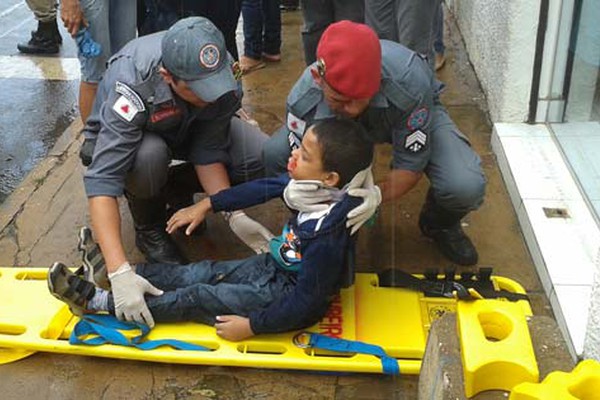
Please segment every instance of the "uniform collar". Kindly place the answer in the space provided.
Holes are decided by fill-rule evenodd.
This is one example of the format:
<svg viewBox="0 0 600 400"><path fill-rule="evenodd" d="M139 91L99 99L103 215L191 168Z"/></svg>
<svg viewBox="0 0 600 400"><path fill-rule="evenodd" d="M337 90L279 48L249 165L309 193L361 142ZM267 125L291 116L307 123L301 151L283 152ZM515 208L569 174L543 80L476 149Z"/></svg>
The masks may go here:
<svg viewBox="0 0 600 400"><path fill-rule="evenodd" d="M387 108L389 104L387 99L380 89L371 100L369 104L369 107L382 108ZM383 81L382 84L383 86Z"/></svg>
<svg viewBox="0 0 600 400"><path fill-rule="evenodd" d="M175 96L170 87L159 75L160 82L157 85L154 92L154 103L156 105L168 102L174 102L175 100L174 98Z"/></svg>

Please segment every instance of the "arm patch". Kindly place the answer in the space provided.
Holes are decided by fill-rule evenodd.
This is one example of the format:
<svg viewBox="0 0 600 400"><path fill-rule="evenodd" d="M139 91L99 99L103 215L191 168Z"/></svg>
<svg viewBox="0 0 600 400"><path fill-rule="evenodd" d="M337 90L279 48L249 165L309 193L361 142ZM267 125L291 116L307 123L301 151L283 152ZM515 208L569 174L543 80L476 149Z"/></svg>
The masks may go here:
<svg viewBox="0 0 600 400"><path fill-rule="evenodd" d="M145 111L145 107L144 103L139 95L132 89L127 85L121 82L117 81L115 89L117 93L118 93L125 97L130 103L132 105L136 108L139 113Z"/></svg>

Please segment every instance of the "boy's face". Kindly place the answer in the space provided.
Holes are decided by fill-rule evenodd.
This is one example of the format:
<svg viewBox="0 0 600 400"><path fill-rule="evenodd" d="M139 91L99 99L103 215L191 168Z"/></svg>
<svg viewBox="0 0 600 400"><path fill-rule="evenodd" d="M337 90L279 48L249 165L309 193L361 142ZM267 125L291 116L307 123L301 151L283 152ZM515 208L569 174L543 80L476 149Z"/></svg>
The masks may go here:
<svg viewBox="0 0 600 400"><path fill-rule="evenodd" d="M334 186L338 183L339 177L336 172L324 171L322 163L322 152L321 147L311 126L304 135L300 148L293 150L288 161L287 169L291 178L297 180L318 180L329 186Z"/></svg>

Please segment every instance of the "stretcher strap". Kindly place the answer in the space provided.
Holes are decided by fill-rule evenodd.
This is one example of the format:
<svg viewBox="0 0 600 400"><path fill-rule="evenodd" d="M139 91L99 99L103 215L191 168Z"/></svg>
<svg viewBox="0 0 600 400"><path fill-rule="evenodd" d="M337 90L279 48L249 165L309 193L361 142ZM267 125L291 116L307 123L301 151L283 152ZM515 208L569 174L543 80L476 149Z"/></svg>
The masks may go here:
<svg viewBox="0 0 600 400"><path fill-rule="evenodd" d="M455 297L462 300L475 300L479 298L495 299L498 298L505 298L510 301L529 300L527 294L516 293L503 289L496 289L491 278L492 272L492 268L481 268L477 274L469 272L463 272L459 279L455 279L455 270L447 270L443 278L438 278L436 271L426 273L424 278L419 278L403 271L395 269L389 269L378 273L379 283L379 287L391 287L406 288L422 292L429 297L442 297L451 298ZM474 298L472 290L474 290L478 296Z"/></svg>
<svg viewBox="0 0 600 400"><path fill-rule="evenodd" d="M210 351L210 349L202 346L178 340L169 339L142 341L150 331L149 326L138 322L124 322L111 315L105 314L90 314L84 316L78 321L73 330L69 339L69 343L73 345L80 344L96 346L106 344L112 344L137 348L143 350L150 350L155 349L161 346L169 346L177 350L185 350ZM139 330L140 334L129 339L118 330Z"/></svg>
<svg viewBox="0 0 600 400"><path fill-rule="evenodd" d="M334 338L319 334L307 332L301 332L294 338L294 342L300 347L313 348L348 353L355 353L373 355L381 359L383 373L391 375L400 375L400 371L398 361L394 358L387 355L383 348L379 346L358 341L353 341L344 339ZM309 335L308 343L302 345L298 337Z"/></svg>

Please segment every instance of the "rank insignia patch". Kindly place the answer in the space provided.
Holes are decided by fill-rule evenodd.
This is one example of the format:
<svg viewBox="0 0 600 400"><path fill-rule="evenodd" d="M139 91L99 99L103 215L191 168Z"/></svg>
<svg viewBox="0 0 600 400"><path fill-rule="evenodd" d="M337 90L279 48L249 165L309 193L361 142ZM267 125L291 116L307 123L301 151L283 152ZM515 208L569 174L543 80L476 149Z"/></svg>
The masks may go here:
<svg viewBox="0 0 600 400"><path fill-rule="evenodd" d="M416 130L407 136L404 148L414 153L418 153L424 149L427 143L427 134L426 134L420 130Z"/></svg>

